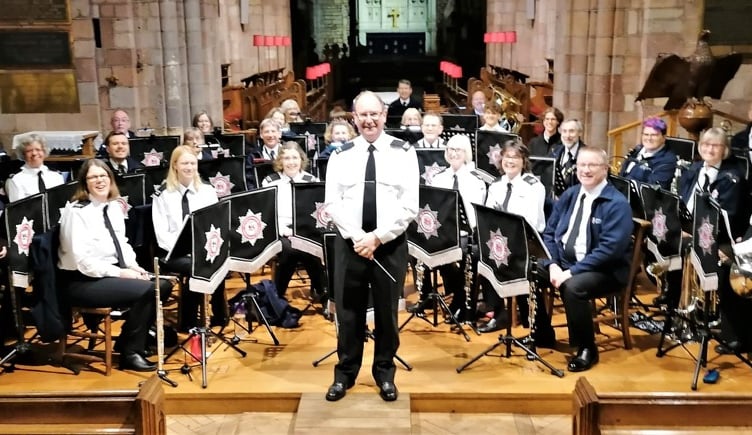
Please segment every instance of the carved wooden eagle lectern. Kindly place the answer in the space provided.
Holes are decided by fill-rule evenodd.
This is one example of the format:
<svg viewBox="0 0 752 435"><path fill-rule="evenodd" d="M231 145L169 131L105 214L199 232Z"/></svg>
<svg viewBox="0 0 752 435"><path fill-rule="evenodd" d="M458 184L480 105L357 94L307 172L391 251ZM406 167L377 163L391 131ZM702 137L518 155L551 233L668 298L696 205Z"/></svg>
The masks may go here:
<svg viewBox="0 0 752 435"><path fill-rule="evenodd" d="M665 97L669 98L664 108L666 110L679 109L692 97L700 101L705 97L720 99L727 83L734 77L740 66L743 56L739 53L734 53L719 57L714 57L708 45L708 40L711 32L703 29L699 34L695 52L687 57L681 57L675 54L667 53L659 54L642 90L638 95L635 101L639 101L650 98Z"/></svg>

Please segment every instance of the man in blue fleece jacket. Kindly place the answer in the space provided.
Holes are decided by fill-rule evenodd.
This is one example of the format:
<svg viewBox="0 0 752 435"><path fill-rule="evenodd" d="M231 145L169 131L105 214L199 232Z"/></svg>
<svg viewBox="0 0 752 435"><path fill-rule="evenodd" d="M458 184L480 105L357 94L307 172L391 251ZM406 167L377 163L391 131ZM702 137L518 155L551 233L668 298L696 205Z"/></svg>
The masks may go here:
<svg viewBox="0 0 752 435"><path fill-rule="evenodd" d="M543 234L543 239L551 255L551 260L543 260L539 263L541 278L559 291L565 307L570 345L578 348L577 355L568 363L568 370L573 372L586 371L598 362L598 350L595 341L590 300L626 284L630 265L631 237L633 226L631 208L625 197L613 186L607 182L608 156L603 150L593 147L581 148L577 161L576 170L580 184L573 186L564 192L556 204ZM541 346L554 340L554 334L543 304L538 304L539 314L536 319L536 345L539 337L543 337Z"/></svg>

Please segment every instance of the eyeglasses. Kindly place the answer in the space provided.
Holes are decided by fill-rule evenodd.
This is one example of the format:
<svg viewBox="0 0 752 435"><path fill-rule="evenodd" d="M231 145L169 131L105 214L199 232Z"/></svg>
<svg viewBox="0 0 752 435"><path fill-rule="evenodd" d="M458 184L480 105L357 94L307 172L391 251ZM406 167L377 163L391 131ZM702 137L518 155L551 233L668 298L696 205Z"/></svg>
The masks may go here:
<svg viewBox="0 0 752 435"><path fill-rule="evenodd" d="M645 137L651 138L655 138L660 136L660 134L654 133L642 133L642 136Z"/></svg>
<svg viewBox="0 0 752 435"><path fill-rule="evenodd" d="M700 146L715 148L721 148L726 146L722 143L700 142Z"/></svg>
<svg viewBox="0 0 752 435"><path fill-rule="evenodd" d="M466 151L462 148L449 147L448 146L447 151L456 152L462 152Z"/></svg>
<svg viewBox="0 0 752 435"><path fill-rule="evenodd" d="M383 112L371 112L367 113L359 113L357 114L358 118L363 119L377 119L381 116Z"/></svg>
<svg viewBox="0 0 752 435"><path fill-rule="evenodd" d="M591 170L600 168L606 165L599 163L577 163L576 167L577 167L578 170Z"/></svg>
<svg viewBox="0 0 752 435"><path fill-rule="evenodd" d="M511 155L503 155L502 157L503 159L514 160L522 160L522 157L517 155L509 156Z"/></svg>
<svg viewBox="0 0 752 435"><path fill-rule="evenodd" d="M291 111L291 112L286 113L290 116L299 116L300 114L300 112Z"/></svg>
<svg viewBox="0 0 752 435"><path fill-rule="evenodd" d="M100 175L95 175L87 176L86 179L88 181L93 181L101 179L109 178L109 175L105 174L98 174Z"/></svg>

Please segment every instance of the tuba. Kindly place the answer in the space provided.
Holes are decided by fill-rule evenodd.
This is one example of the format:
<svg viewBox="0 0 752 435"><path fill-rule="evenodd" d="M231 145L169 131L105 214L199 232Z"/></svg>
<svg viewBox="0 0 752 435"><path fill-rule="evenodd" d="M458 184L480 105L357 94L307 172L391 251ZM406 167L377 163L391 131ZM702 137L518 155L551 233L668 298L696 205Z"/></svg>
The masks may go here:
<svg viewBox="0 0 752 435"><path fill-rule="evenodd" d="M746 298L752 298L752 239L735 244L733 248L736 261L731 265L730 276L730 282L732 290L741 297Z"/></svg>
<svg viewBox="0 0 752 435"><path fill-rule="evenodd" d="M524 121L524 115L520 112L519 112L522 106L521 102L505 89L502 89L492 86L493 93L493 97L492 101L496 103L501 108L502 114L502 121L505 120L511 127L510 131L516 134L518 133Z"/></svg>

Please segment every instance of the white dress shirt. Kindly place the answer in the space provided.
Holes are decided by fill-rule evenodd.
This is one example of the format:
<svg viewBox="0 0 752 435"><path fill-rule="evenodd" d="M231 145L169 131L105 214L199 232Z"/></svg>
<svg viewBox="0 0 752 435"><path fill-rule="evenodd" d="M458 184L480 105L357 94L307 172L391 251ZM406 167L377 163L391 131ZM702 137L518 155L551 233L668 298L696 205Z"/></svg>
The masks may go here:
<svg viewBox="0 0 752 435"><path fill-rule="evenodd" d="M304 171L300 171L296 176L292 178L281 172L268 176L262 181L262 187L273 186L277 186L277 218L280 235L288 237L292 234L293 209L292 198L292 183L302 183L319 181L316 177Z"/></svg>
<svg viewBox="0 0 752 435"><path fill-rule="evenodd" d="M506 129L500 124L496 124L496 125L492 127L487 125L488 124L484 124L478 129L480 130L487 131L491 131L503 133L510 133L510 131Z"/></svg>
<svg viewBox="0 0 752 435"><path fill-rule="evenodd" d="M46 190L64 183L64 178L60 173L50 170L46 165L42 165L38 168L31 168L27 165L23 165L20 172L13 175L6 181L6 192L10 202L13 202L33 195L39 193L38 176L39 172L42 172L42 177L44 181Z"/></svg>
<svg viewBox="0 0 752 435"><path fill-rule="evenodd" d="M419 174L416 150L395 137L382 133L373 144L376 148L374 155L376 167L377 227L373 232L383 244L393 240L404 233L411 221L417 216L419 192ZM325 201L327 205L327 211L343 237L347 239L360 240L365 234L362 228L362 212L365 170L369 154L368 150L369 144L361 135L353 140L353 147L344 147L330 157L327 169ZM393 141L403 146L392 146Z"/></svg>
<svg viewBox="0 0 752 435"><path fill-rule="evenodd" d="M541 232L545 229L545 216L544 212L545 196L545 188L535 175L529 174L520 174L510 180L507 175L504 175L492 183L488 189L488 195L485 206L501 210L508 188L508 183L512 183L512 192L507 205L507 211L524 217L525 219L536 231Z"/></svg>
<svg viewBox="0 0 752 435"><path fill-rule="evenodd" d="M265 145L262 146L262 155L263 159L268 160L274 160L279 154L279 144L276 144L273 148L269 148ZM273 152L273 157L272 155Z"/></svg>
<svg viewBox="0 0 752 435"><path fill-rule="evenodd" d="M477 204L481 205L485 202L487 188L486 184L477 174L471 167L466 164L463 165L455 172L451 167L434 175L430 184L431 186L449 189L453 189L454 177L456 173L458 182L458 187L470 227L474 229L477 225L475 210L472 204Z"/></svg>
<svg viewBox="0 0 752 435"><path fill-rule="evenodd" d="M173 190L165 188L158 189L153 196L152 209L152 221L159 247L168 252L172 249L178 238L184 222L182 211L182 200L184 193L188 190L188 203L190 212L200 209L218 202L218 197L215 188L209 184L201 183L197 190L192 182L187 188L182 185L178 185L177 189Z"/></svg>
<svg viewBox="0 0 752 435"><path fill-rule="evenodd" d="M127 268L138 267L136 256L125 235L125 216L121 205L119 201L100 202L89 199L89 202L75 202L67 204L61 215L60 226L60 242L58 268L65 270L77 270L84 275L95 278L110 277L119 277L121 269L118 265L118 258L114 242L105 224L103 212L104 206L109 204L107 211L115 234L121 248L123 259Z"/></svg>
<svg viewBox="0 0 752 435"><path fill-rule="evenodd" d="M445 142L444 141L441 137L439 137L432 143L428 143L425 139L425 138L419 140L415 145L416 148L445 148L446 146Z"/></svg>
<svg viewBox="0 0 752 435"><path fill-rule="evenodd" d="M594 201L601 193L607 184L607 180L603 180L600 184L590 191L586 190L584 187L580 187L576 200L576 203L569 220L568 229L561 241L562 245L566 246L566 242L569 238L579 206L581 195L585 193L585 199L583 203L583 212L578 235L574 245L575 255L577 261L581 261L587 253L587 230L592 210L592 205Z"/></svg>

